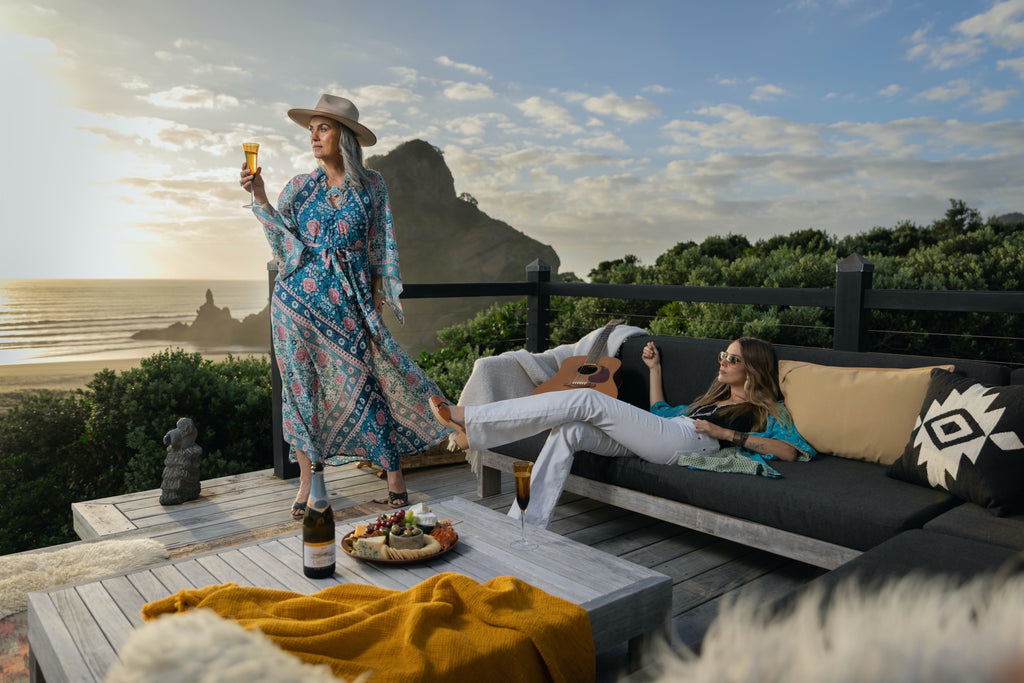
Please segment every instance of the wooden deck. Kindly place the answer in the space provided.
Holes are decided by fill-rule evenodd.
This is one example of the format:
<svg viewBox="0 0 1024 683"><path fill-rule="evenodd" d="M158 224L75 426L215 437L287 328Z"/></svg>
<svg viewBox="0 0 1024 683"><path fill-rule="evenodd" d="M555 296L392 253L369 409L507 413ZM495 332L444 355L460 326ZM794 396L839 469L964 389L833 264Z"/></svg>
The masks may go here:
<svg viewBox="0 0 1024 683"><path fill-rule="evenodd" d="M672 629L681 644L697 647L723 599L739 592L755 591L769 601L824 573L823 570L567 493L559 502L548 530L672 577ZM76 530L83 539L148 536L162 542L174 558L278 535L298 527L287 513L298 486L297 480L280 480L269 470L204 481L201 498L172 508L159 505L159 489L73 505ZM407 470L405 475L411 504L457 495L503 513L514 500L511 477L503 474L503 494L479 499L476 493L476 479L466 463ZM370 471L350 466L326 468L327 486L339 521L387 510L387 506L371 501L386 497L386 484ZM628 663L628 651L623 647L598 657L599 680L614 681Z"/></svg>

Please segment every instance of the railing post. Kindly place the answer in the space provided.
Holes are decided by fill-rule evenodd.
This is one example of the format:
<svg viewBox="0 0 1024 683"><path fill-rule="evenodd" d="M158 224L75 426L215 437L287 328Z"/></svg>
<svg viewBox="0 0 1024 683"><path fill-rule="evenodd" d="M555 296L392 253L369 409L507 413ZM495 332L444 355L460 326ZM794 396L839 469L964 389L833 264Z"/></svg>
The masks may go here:
<svg viewBox="0 0 1024 683"><path fill-rule="evenodd" d="M545 285L550 282L551 272L550 266L541 259L537 259L526 267L528 281L535 284L535 293L527 296L527 309L526 350L533 353L539 353L547 350L549 341L550 303L550 296L547 292Z"/></svg>
<svg viewBox="0 0 1024 683"><path fill-rule="evenodd" d="M836 269L835 310L834 350L864 351L868 348L867 331L870 314L864 307L864 292L871 288L874 266L855 252L837 264Z"/></svg>
<svg viewBox="0 0 1024 683"><path fill-rule="evenodd" d="M270 361L272 376L272 427L274 474L281 479L289 479L299 476L299 469L298 464L289 461L289 447L283 436L282 401L282 381L274 350L273 339L273 327L271 322L270 336ZM274 286L278 272L276 261L272 260L267 263L269 295L268 300L272 298Z"/></svg>

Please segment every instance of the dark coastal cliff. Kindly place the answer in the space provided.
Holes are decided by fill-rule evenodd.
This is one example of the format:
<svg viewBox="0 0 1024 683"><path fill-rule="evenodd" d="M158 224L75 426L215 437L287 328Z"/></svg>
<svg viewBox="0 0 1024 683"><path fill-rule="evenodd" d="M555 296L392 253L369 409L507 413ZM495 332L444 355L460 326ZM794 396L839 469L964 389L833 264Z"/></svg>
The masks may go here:
<svg viewBox="0 0 1024 683"><path fill-rule="evenodd" d="M388 187L397 238L403 281L407 283L496 281L523 280L527 263L540 259L552 266L553 276L561 263L552 247L545 245L481 211L470 198L463 199L456 195L454 179L444 160L442 152L423 140L412 140L401 145L389 153L368 158L365 165L380 172ZM215 293L207 292L206 302L198 310L193 324L177 323L167 328L146 330L136 333L134 338L180 341L209 346L242 346L269 349L269 309L240 321L232 319L228 308L216 308L213 299ZM402 326L387 312L386 318L390 331L411 355L436 349L436 330L467 320L497 300L490 299L402 300L407 324Z"/></svg>
<svg viewBox="0 0 1024 683"><path fill-rule="evenodd" d="M370 157L365 165L380 172L388 187L399 250L403 281L409 283L503 281L524 280L526 264L539 258L549 264L555 274L561 262L554 250L501 221L491 218L471 201L460 199L456 194L453 176L444 161L442 151L422 140L414 140L401 145L387 155ZM492 299L403 300L406 324L400 327L388 314L389 329L409 353L436 349L436 330L467 320L496 301Z"/></svg>
<svg viewBox="0 0 1024 683"><path fill-rule="evenodd" d="M526 263L540 258L557 270L560 261L554 250L501 221L491 218L471 201L457 197L452 174L445 163L441 151L423 140L414 140L403 144L385 156L369 157L367 166L380 172L385 179L391 200L404 280L408 282L444 282L524 279Z"/></svg>

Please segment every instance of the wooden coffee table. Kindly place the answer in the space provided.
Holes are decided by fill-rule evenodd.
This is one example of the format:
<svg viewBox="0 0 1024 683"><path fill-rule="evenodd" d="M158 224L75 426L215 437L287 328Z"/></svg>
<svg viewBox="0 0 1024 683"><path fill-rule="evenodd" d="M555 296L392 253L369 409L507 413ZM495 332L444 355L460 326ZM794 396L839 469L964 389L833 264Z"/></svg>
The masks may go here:
<svg viewBox="0 0 1024 683"><path fill-rule="evenodd" d="M647 636L666 632L672 598L670 577L546 531L527 526L527 537L540 545L536 550L516 551L508 546L520 533L519 525L500 513L457 497L428 503L441 519L452 519L460 540L450 552L427 562L404 565L384 565L356 560L339 549L335 575L327 579L313 580L302 575L300 530L270 539L183 558L89 582L29 594L28 612L30 657L33 681L102 681L117 657L117 652L135 628L143 623L139 610L146 603L185 589L230 582L240 585L274 588L309 594L336 583L362 583L403 590L441 572L457 572L482 582L498 576L512 576L584 608L589 616L596 651L600 653L628 641L632 665L638 668ZM338 539L353 530L359 519L337 524Z"/></svg>

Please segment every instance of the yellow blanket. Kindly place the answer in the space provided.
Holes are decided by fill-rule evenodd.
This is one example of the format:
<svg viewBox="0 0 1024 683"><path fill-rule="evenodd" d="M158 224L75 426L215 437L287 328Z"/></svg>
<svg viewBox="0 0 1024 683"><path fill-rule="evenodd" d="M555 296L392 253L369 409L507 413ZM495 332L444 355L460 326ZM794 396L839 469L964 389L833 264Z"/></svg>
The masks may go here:
<svg viewBox="0 0 1024 683"><path fill-rule="evenodd" d="M595 658L589 620L584 609L548 594L513 577L498 577L481 584L458 573L442 573L403 591L358 584L339 584L309 595L286 591L224 584L184 591L143 606L143 619L205 607L248 628L257 628L284 649L310 663L330 665L336 675L350 681L370 671L369 682L472 681L549 681L562 682L595 680Z"/></svg>

